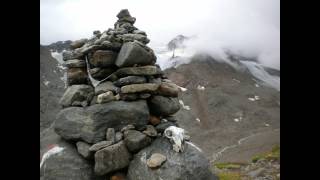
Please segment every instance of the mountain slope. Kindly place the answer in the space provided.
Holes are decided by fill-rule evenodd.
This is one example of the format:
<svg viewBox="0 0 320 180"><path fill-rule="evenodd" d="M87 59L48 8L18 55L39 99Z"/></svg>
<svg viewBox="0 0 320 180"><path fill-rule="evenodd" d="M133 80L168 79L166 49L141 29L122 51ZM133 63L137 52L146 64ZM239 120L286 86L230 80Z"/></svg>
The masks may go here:
<svg viewBox="0 0 320 180"><path fill-rule="evenodd" d="M166 75L175 83L188 89L179 96L185 106L190 106L191 110L183 109L176 114L182 127L189 131L193 141L214 161L248 161L252 155L270 149L273 144L279 143L280 137L278 129L280 128L280 92L274 89L257 84L258 81L245 69L241 71L235 69L228 64L216 61L209 56L200 55L193 57L191 63L181 65L176 68L170 68L165 71Z"/></svg>
<svg viewBox="0 0 320 180"><path fill-rule="evenodd" d="M52 57L49 48L44 46L40 46L40 133L46 128L50 126L54 119L56 114L59 110L59 106L58 102L64 90L64 82L60 79L63 75L62 70L58 66L57 60Z"/></svg>

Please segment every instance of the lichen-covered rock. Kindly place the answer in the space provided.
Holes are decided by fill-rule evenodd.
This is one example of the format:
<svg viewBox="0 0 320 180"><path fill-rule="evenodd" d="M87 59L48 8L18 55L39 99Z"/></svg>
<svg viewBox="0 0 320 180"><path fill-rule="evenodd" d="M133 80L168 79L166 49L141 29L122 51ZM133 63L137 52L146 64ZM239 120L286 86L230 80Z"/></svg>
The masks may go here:
<svg viewBox="0 0 320 180"><path fill-rule="evenodd" d="M126 85L135 84L139 84L146 83L147 81L145 77L141 76L126 76L128 77L121 78L118 80L114 82L114 86L115 85L119 87L125 86Z"/></svg>
<svg viewBox="0 0 320 180"><path fill-rule="evenodd" d="M64 107L75 106L83 106L83 107L87 106L90 102L94 95L94 91L92 86L86 85L71 85L73 86L69 86L60 100L60 104Z"/></svg>
<svg viewBox="0 0 320 180"><path fill-rule="evenodd" d="M178 153L173 150L171 145L168 139L164 138L156 138L151 145L143 149L133 157L135 158L130 162L127 177L130 180L157 180L161 179L170 180L216 180L218 179L215 175L210 172L210 163L200 151L192 145L185 143L185 147L184 152ZM148 159L155 153L159 153L165 156L167 160L157 169L151 169L147 164Z"/></svg>
<svg viewBox="0 0 320 180"><path fill-rule="evenodd" d="M145 84L136 84L126 85L121 87L121 93L135 93L150 92L154 92L158 89L159 85L160 84L147 83L143 83Z"/></svg>
<svg viewBox="0 0 320 180"><path fill-rule="evenodd" d="M130 153L127 149L123 141L121 141L118 143L100 150L95 153L95 165L94 170L97 175L104 175L111 172L127 167L129 165L130 161L132 155Z"/></svg>
<svg viewBox="0 0 320 180"><path fill-rule="evenodd" d="M129 124L133 124L134 126L139 127L147 125L149 120L149 112L147 104L145 100L141 100L132 102L120 101L114 101L104 104L96 104L85 108L77 107L72 107L66 108L60 111L55 122L54 126L56 133L65 139L70 140L82 140L88 143L96 143L101 141L105 139L106 132L107 128L113 128L117 131Z"/></svg>

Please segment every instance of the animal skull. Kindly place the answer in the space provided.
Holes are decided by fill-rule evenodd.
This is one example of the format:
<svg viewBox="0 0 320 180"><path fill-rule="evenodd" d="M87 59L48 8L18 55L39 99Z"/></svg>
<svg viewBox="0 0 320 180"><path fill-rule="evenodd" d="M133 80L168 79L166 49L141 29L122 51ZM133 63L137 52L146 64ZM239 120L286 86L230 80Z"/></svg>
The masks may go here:
<svg viewBox="0 0 320 180"><path fill-rule="evenodd" d="M184 147L183 146L184 138L185 134L184 129L173 126L169 126L171 127L166 128L164 132L164 136L168 138L173 144L173 150L177 152L183 152Z"/></svg>

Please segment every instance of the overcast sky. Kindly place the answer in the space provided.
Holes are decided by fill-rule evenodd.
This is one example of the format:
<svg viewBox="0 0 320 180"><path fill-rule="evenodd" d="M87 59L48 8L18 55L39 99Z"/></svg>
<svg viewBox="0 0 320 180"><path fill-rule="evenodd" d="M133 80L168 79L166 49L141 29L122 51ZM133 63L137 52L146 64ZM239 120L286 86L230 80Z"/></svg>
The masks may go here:
<svg viewBox="0 0 320 180"><path fill-rule="evenodd" d="M90 38L94 30L98 30L103 31L112 28L117 19L116 15L120 10L125 8L129 9L131 15L137 18L135 26L141 30L146 31L151 42L150 44L166 43L178 34L189 35L196 35L200 38L194 45L194 49L203 49L207 51L217 51L222 48L228 48L246 55L254 56L258 56L260 61L272 67L280 68L280 0L111 0L40 0L40 44L48 44L62 40L74 40L82 38Z"/></svg>

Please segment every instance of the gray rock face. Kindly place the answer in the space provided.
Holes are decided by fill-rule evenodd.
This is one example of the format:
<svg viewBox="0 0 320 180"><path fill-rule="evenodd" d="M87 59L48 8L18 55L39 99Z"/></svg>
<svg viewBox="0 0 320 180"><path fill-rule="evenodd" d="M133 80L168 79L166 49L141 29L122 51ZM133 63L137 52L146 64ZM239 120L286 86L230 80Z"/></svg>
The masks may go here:
<svg viewBox="0 0 320 180"><path fill-rule="evenodd" d="M121 93L133 93L150 92L154 92L158 89L159 85L160 84L147 83L143 83L145 84L136 84L126 85L121 87Z"/></svg>
<svg viewBox="0 0 320 180"><path fill-rule="evenodd" d="M96 152L95 157L95 165L94 170L97 175L103 175L126 167L130 164L131 155L122 140L120 142L111 146L105 148Z"/></svg>
<svg viewBox="0 0 320 180"><path fill-rule="evenodd" d="M194 147L186 143L185 148L183 153L177 153L173 150L171 145L168 139L164 138L157 138L152 144L139 152L130 163L127 176L128 180L160 180L158 179L173 180L217 180L218 178L209 171L210 164L203 154ZM147 160L155 153L159 153L167 157L165 162L157 169L152 169L147 166Z"/></svg>
<svg viewBox="0 0 320 180"><path fill-rule="evenodd" d="M96 67L109 67L113 65L117 57L117 53L114 52L109 50L98 50L96 51L95 51L91 59L90 60L90 64L94 65Z"/></svg>
<svg viewBox="0 0 320 180"><path fill-rule="evenodd" d="M69 68L67 71L67 79L68 85L81 84L87 84L88 82L88 77L86 68Z"/></svg>
<svg viewBox="0 0 320 180"><path fill-rule="evenodd" d="M89 145L89 144L85 142L80 141L76 143L77 149L80 155L81 155L86 159L93 159L94 155L93 157L94 154L90 151L89 150L89 149L91 145Z"/></svg>
<svg viewBox="0 0 320 180"><path fill-rule="evenodd" d="M152 55L138 44L135 42L128 42L123 44L121 49L115 62L115 64L119 67L127 67L132 66L136 64L141 65L149 65L153 64L153 60L154 60Z"/></svg>
<svg viewBox="0 0 320 180"><path fill-rule="evenodd" d="M162 116L167 116L175 113L180 110L180 105L177 98L168 97L160 96L154 96L149 99L148 103L150 110L151 113L155 115Z"/></svg>
<svg viewBox="0 0 320 180"><path fill-rule="evenodd" d="M147 81L145 77L141 76L126 76L128 77L121 78L118 80L114 82L114 86L115 85L119 87L132 84L139 84L146 83Z"/></svg>
<svg viewBox="0 0 320 180"><path fill-rule="evenodd" d="M106 132L107 128L113 128L117 131L128 124L132 124L137 127L141 126L145 126L148 122L149 118L149 113L147 104L145 100L140 100L134 102L118 101L114 101L104 104L97 104L84 108L76 107L72 107L61 110L57 117L54 128L55 128L56 133L65 139L70 140L82 140L88 143L96 143L105 139Z"/></svg>
<svg viewBox="0 0 320 180"><path fill-rule="evenodd" d="M105 148L113 144L113 142L111 141L100 141L100 142L93 145L89 148L89 151L93 152L98 151L101 149Z"/></svg>
<svg viewBox="0 0 320 180"><path fill-rule="evenodd" d="M72 59L74 60L69 60L65 61L65 66L68 68L77 68L86 67L86 64L84 60Z"/></svg>
<svg viewBox="0 0 320 180"><path fill-rule="evenodd" d="M44 161L43 165L40 169L40 178L44 178L42 179L46 180L94 180L103 179L96 176L94 173L91 163L84 159L77 151L75 147L68 143L62 141L56 144L64 150L56 154L51 155L48 159Z"/></svg>
<svg viewBox="0 0 320 180"><path fill-rule="evenodd" d="M84 107L88 105L93 97L94 93L93 87L88 85L71 85L73 86L69 86L60 100L60 104L64 107L75 106L82 106Z"/></svg>
<svg viewBox="0 0 320 180"><path fill-rule="evenodd" d="M111 91L114 93L116 93L117 92L119 88L116 87L116 85L115 87L111 81L105 81L105 82L98 84L95 88L95 94L98 95L106 92Z"/></svg>
<svg viewBox="0 0 320 180"><path fill-rule="evenodd" d="M161 69L155 66L142 66L140 67L130 67L118 69L115 73L118 77L133 76L142 76L147 75L145 76L152 75L157 75L162 74L162 73Z"/></svg>
<svg viewBox="0 0 320 180"><path fill-rule="evenodd" d="M136 152L143 148L147 146L151 143L151 138L148 137L144 134L138 131L134 130L129 130L124 132L124 141L126 145L130 152Z"/></svg>

